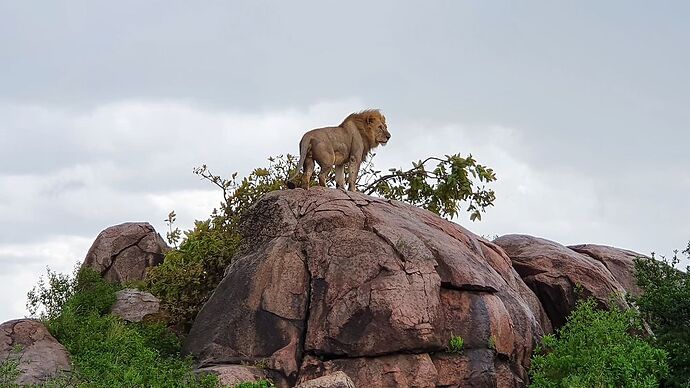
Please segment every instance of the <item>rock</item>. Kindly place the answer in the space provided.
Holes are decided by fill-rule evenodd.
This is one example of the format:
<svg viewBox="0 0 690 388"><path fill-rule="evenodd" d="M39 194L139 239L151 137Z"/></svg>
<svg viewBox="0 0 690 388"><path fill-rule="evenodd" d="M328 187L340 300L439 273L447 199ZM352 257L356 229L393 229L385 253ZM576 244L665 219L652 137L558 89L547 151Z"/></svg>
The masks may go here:
<svg viewBox="0 0 690 388"><path fill-rule="evenodd" d="M634 275L634 259L639 258L649 258L644 255L628 250L601 245L589 244L568 246L569 248L579 253L587 255L597 261L601 262L611 273L626 291L636 296L640 295L641 290L637 284Z"/></svg>
<svg viewBox="0 0 690 388"><path fill-rule="evenodd" d="M292 383L320 377L333 371L342 370L352 378L356 386L377 387L395 383L401 386L432 386L445 377L439 374L430 354L444 353L452 336L462 335L468 349L489 350L487 357L472 362L488 370L501 371L490 375L494 384L507 373L516 381L524 380L534 345L551 325L537 297L522 280L501 248L434 214L407 204L334 189L313 188L309 190L277 191L266 195L247 213L241 225L244 241L226 275L198 315L184 345L185 352L195 355L203 365L249 362L266 359L270 368L281 372ZM473 371L465 369L460 379L469 378Z"/></svg>
<svg viewBox="0 0 690 388"><path fill-rule="evenodd" d="M305 358L300 377L300 381L308 381L320 376L328 376L337 371L341 371L351 377L356 387L380 387L417 388L435 387L439 377L436 369L429 354L397 354L399 355L384 356L373 358L359 358L337 359L323 362L311 357Z"/></svg>
<svg viewBox="0 0 690 388"><path fill-rule="evenodd" d="M580 285L582 289L582 298L593 296L602 307L608 306L611 301L621 307L627 307L624 297L626 292L624 288L601 261L549 240L525 235L506 235L495 239L494 243L503 248L511 259L514 267L528 286L532 289L539 299L554 327L559 328L566 322L566 318L576 305L576 294L575 285Z"/></svg>
<svg viewBox="0 0 690 388"><path fill-rule="evenodd" d="M266 369L244 365L217 365L198 369L195 371L199 374L213 374L217 376L222 386L233 386L245 382L256 382L262 380L272 380L277 387L287 386L286 382L277 381L275 380L276 376Z"/></svg>
<svg viewBox="0 0 690 388"><path fill-rule="evenodd" d="M169 248L160 236L149 223L124 223L106 229L100 233L92 245L87 254L82 267L90 267L101 274L107 281L123 283L130 281L136 281L144 279L147 268L160 264Z"/></svg>
<svg viewBox="0 0 690 388"><path fill-rule="evenodd" d="M14 359L19 361L18 369L21 372L15 383L22 385L40 384L51 378L56 377L71 371L71 364L69 355L65 348L50 334L43 324L38 321L29 319L19 319L6 322L0 325L0 361Z"/></svg>
<svg viewBox="0 0 690 388"><path fill-rule="evenodd" d="M495 359L492 351L488 349L470 349L463 352L459 355L450 356L446 354L434 355L432 359L439 375L437 386L448 387L510 387L525 386L524 381L510 370L510 366L504 361Z"/></svg>
<svg viewBox="0 0 690 388"><path fill-rule="evenodd" d="M355 388L355 386L351 379L345 373L341 371L334 372L336 373L323 376L322 377L307 381L296 386L295 388Z"/></svg>
<svg viewBox="0 0 690 388"><path fill-rule="evenodd" d="M146 319L150 319L160 312L160 300L150 293L141 291L134 289L123 289L116 293L117 299L111 309L111 314L115 315L129 322L140 322Z"/></svg>

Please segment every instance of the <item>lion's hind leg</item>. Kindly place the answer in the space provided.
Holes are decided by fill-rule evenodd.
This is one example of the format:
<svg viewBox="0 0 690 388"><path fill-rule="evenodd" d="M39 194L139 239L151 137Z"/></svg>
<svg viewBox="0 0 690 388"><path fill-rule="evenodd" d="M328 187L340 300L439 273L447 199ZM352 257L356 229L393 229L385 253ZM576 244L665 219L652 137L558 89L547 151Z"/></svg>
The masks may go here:
<svg viewBox="0 0 690 388"><path fill-rule="evenodd" d="M301 187L304 189L308 189L311 178L313 174L315 165L314 161L311 157L307 157L305 160L304 165L304 170L301 179Z"/></svg>
<svg viewBox="0 0 690 388"><path fill-rule="evenodd" d="M327 165L320 165L321 167L320 171L318 175L319 185L323 187L326 187L326 179L330 173L332 169L332 165L325 164Z"/></svg>

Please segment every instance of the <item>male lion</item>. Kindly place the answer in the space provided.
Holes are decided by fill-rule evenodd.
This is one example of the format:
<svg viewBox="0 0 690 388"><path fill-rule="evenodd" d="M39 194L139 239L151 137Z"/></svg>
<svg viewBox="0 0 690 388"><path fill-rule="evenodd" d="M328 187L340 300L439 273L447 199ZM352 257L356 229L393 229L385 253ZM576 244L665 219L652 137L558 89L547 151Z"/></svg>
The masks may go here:
<svg viewBox="0 0 690 388"><path fill-rule="evenodd" d="M345 179L344 166L348 162L348 190L356 192L356 183L361 163L372 149L381 144L385 145L391 136L387 128L385 116L375 109L369 109L350 114L338 127L327 127L315 129L308 132L303 136L300 142L300 158L298 164L297 174L288 181L288 187L295 188L293 181L301 169L303 172L301 183L301 187L306 189L309 185L316 161L320 167L318 177L320 186L326 186L326 178L335 165L336 188L344 188Z"/></svg>

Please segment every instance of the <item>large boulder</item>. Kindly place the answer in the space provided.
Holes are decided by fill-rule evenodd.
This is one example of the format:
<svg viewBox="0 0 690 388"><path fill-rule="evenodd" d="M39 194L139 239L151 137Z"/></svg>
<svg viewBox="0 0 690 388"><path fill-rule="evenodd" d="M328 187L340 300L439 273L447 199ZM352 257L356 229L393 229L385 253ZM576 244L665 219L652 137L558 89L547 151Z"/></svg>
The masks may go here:
<svg viewBox="0 0 690 388"><path fill-rule="evenodd" d="M112 282L125 283L123 282L143 280L145 276L147 268L160 264L169 248L161 237L149 223L125 223L104 229L98 236L89 250L81 267L90 267L101 274L103 278Z"/></svg>
<svg viewBox="0 0 690 388"><path fill-rule="evenodd" d="M566 322L566 318L575 307L577 298L594 297L602 308L613 303L621 307L627 307L624 297L627 291L602 261L595 259L588 255L549 240L525 235L512 234L499 237L493 241L504 250L511 259L514 267L525 282L536 294L555 328L559 328ZM578 246L581 252L594 251L590 246Z"/></svg>
<svg viewBox="0 0 690 388"><path fill-rule="evenodd" d="M38 385L51 378L71 372L71 364L69 355L65 348L51 335L43 324L38 321L29 319L19 319L6 322L0 325L0 362L7 360L17 360L20 374L15 383L21 385Z"/></svg>
<svg viewBox="0 0 690 388"><path fill-rule="evenodd" d="M197 317L184 345L184 350L196 356L202 366L235 363L252 363L265 358L269 368L280 372L292 383L309 380L338 371L346 372L357 386L376 387L399 386L420 387L457 384L524 385L531 354L536 342L551 325L537 298L513 268L510 258L496 245L432 213L407 204L334 189L313 188L308 190L277 191L264 196L247 214L242 223L243 245L223 279ZM462 336L466 351L458 355L446 351L452 336Z"/></svg>
<svg viewBox="0 0 690 388"><path fill-rule="evenodd" d="M160 300L150 293L134 289L122 289L116 293L116 301L111 308L111 314L119 317L128 322L141 322L145 320L153 320L161 314L160 305Z"/></svg>

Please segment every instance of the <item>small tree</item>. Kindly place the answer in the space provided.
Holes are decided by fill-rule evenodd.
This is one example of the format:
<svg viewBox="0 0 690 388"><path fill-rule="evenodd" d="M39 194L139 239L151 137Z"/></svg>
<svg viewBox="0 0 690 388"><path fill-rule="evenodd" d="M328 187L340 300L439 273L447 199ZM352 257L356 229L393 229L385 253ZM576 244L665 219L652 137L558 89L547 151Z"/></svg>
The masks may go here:
<svg viewBox="0 0 690 388"><path fill-rule="evenodd" d="M635 260L635 276L638 284L643 291L640 297L631 298L638 307L644 319L649 325L654 334L651 339L652 343L668 352L669 357L670 375L664 382L666 386L679 387L690 387L690 278L688 274L689 267L685 272L675 269L680 260L676 251L670 261L665 259L656 260L654 253L651 260L646 258L639 258ZM690 256L690 243L683 253Z"/></svg>

